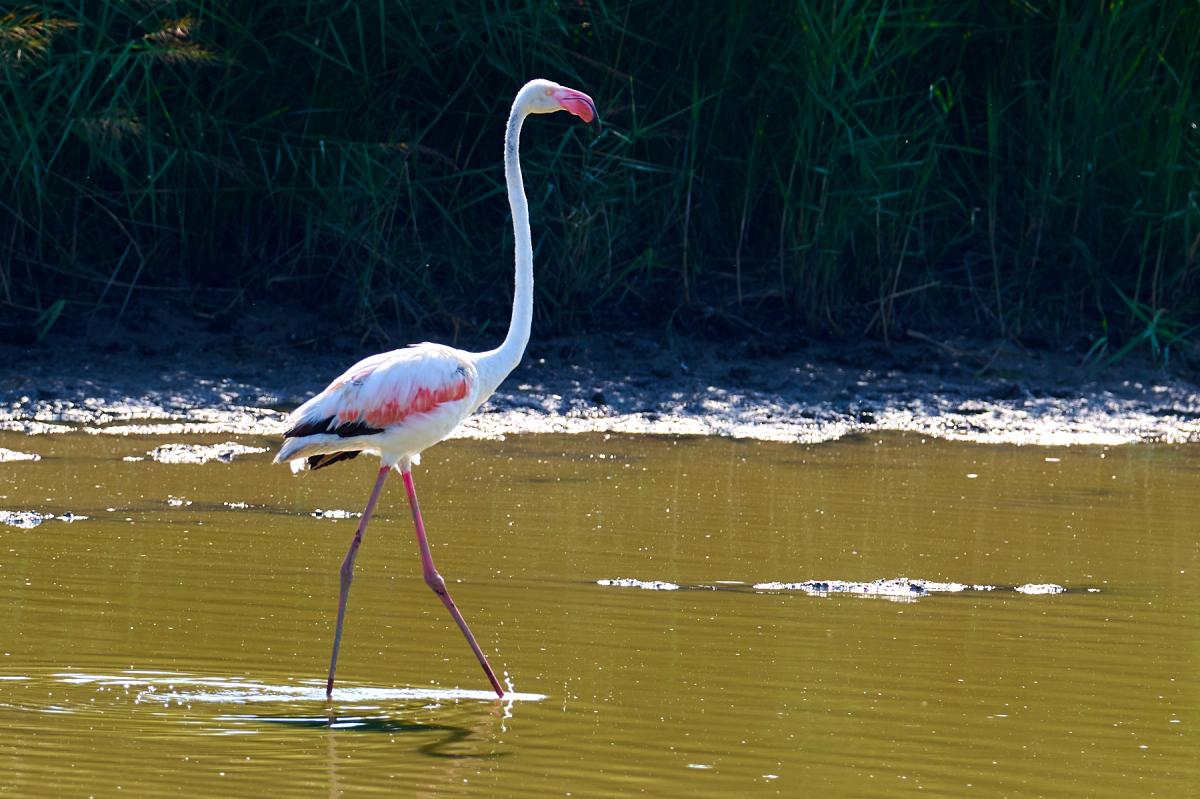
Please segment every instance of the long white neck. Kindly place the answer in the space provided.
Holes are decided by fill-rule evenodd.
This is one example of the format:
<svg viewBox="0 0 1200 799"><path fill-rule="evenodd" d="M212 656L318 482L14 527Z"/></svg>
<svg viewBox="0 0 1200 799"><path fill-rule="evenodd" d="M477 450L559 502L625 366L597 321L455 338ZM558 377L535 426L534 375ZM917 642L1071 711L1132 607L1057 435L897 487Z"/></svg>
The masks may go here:
<svg viewBox="0 0 1200 799"><path fill-rule="evenodd" d="M479 354L476 364L479 373L481 393L477 395L481 401L492 393L520 361L530 336L533 306L532 248L527 199L524 192L519 155L519 141L522 124L528 113L519 97L512 107L506 130L504 154L505 173L508 197L512 215L515 241L515 283L512 315L507 335L499 348Z"/></svg>

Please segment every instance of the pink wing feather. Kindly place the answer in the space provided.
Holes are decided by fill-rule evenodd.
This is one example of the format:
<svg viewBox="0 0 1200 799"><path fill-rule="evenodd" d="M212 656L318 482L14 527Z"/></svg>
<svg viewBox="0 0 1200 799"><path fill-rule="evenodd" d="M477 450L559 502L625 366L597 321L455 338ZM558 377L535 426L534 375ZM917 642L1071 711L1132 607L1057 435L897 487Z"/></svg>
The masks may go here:
<svg viewBox="0 0 1200 799"><path fill-rule="evenodd" d="M362 421L372 428L382 429L402 423L411 416L429 412L441 404L461 400L468 396L475 376L473 365L450 348L437 345L418 345L365 359L354 365L322 392L295 411L289 421L294 425L334 417L338 426Z"/></svg>
<svg viewBox="0 0 1200 799"><path fill-rule="evenodd" d="M426 343L370 357L357 363L289 416L285 447L279 454L278 461L302 457L309 451L330 452L363 448L362 437L386 439L401 436L407 439L412 435L416 452L437 442L468 412L477 375L474 363L454 348ZM431 440L424 441L417 428L430 427ZM433 422L437 418L437 424L421 425L423 421Z"/></svg>

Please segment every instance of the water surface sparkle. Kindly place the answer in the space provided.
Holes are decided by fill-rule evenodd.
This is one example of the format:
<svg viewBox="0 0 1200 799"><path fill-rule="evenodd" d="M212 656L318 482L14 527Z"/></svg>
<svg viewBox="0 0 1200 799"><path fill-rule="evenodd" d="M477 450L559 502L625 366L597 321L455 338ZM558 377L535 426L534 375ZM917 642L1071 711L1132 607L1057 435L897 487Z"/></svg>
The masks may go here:
<svg viewBox="0 0 1200 799"><path fill-rule="evenodd" d="M157 702L163 704L189 704L195 702L234 704L273 702L295 703L328 702L324 682L315 680L294 684L268 684L239 678L194 676L179 673L130 671L116 674L93 674L74 672L57 673L52 676L65 684L119 687L127 691L134 690L135 702ZM471 700L514 702L545 700L544 694L508 692L501 701L491 690L472 690L457 688L389 688L365 686L335 687L332 702L358 704L366 702L437 702Z"/></svg>

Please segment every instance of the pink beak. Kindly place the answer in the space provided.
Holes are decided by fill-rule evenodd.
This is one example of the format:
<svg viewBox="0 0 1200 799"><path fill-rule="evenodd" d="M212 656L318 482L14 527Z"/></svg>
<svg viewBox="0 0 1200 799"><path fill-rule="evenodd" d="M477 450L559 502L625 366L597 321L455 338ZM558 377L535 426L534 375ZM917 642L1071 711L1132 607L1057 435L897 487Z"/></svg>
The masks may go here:
<svg viewBox="0 0 1200 799"><path fill-rule="evenodd" d="M586 123L592 122L597 116L596 108L592 99L587 94L565 87L554 90L553 95L563 109L580 118Z"/></svg>

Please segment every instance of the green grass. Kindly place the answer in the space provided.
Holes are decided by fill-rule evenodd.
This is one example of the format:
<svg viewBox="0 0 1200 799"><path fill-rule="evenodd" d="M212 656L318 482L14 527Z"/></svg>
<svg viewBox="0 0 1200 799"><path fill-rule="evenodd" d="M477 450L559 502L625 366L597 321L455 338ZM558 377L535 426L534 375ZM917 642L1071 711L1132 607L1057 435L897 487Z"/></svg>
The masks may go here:
<svg viewBox="0 0 1200 799"><path fill-rule="evenodd" d="M41 335L98 307L120 313L135 302L167 302L203 316L237 311L249 298L265 296L335 307L345 329L401 340L414 327L483 335L505 320L511 288L511 240L499 158L505 116L514 91L530 76L550 77L594 95L604 121L599 134L559 117L526 127L525 170L535 229L539 326L543 331L640 324L732 323L743 332L791 328L888 338L904 328L969 324L985 333L1056 340L1084 329L1118 354L1153 328L1186 338L1200 321L1200 98L1197 94L1200 7L1197 3L895 2L803 3L577 1L539 4L152 0L68 0L27 4L0 19L0 305Z"/></svg>

